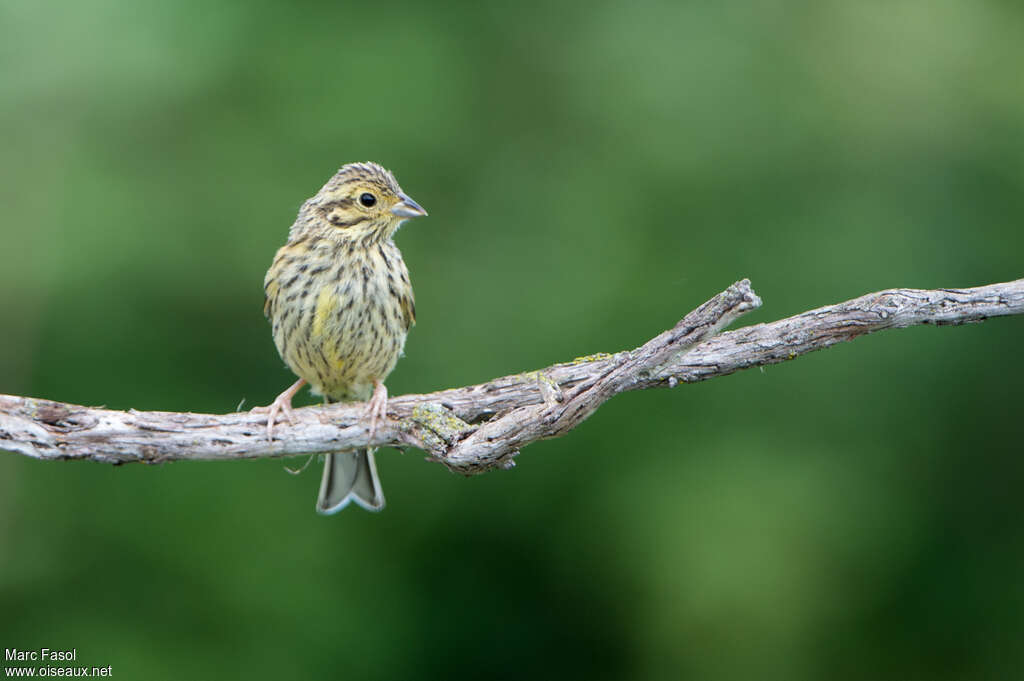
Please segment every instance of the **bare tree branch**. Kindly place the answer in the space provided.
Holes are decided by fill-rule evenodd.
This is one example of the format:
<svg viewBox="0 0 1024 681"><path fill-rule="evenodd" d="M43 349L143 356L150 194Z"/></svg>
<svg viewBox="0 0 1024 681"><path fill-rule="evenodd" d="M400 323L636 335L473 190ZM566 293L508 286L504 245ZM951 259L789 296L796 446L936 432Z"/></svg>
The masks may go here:
<svg viewBox="0 0 1024 681"><path fill-rule="evenodd" d="M468 474L511 465L519 449L533 441L565 435L606 401L620 392L695 382L753 367L780 362L879 330L924 324L953 325L1024 313L1024 278L1011 282L967 289L895 289L882 291L773 322L715 335L720 329L761 304L747 280L739 281L686 316L675 326L633 351L590 356L537 371L495 379L482 384L390 399L389 416L371 439L362 417L363 405L340 404L295 409L295 422L276 425L273 442L266 439L265 416L245 412L222 415L106 410L38 399L0 395L0 448L40 459L83 459L116 464L131 462L156 463L179 460L226 460L329 452L367 446L415 446L453 470Z"/></svg>

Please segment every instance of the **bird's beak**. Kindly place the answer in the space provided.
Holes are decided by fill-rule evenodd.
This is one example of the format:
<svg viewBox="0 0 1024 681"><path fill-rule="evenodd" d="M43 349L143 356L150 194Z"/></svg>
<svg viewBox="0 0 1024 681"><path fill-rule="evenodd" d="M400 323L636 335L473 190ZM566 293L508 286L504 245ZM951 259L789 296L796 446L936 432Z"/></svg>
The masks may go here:
<svg viewBox="0 0 1024 681"><path fill-rule="evenodd" d="M398 194L400 201L393 205L390 212L397 217L406 218L413 218L427 215L427 212L416 202L410 197L402 192Z"/></svg>

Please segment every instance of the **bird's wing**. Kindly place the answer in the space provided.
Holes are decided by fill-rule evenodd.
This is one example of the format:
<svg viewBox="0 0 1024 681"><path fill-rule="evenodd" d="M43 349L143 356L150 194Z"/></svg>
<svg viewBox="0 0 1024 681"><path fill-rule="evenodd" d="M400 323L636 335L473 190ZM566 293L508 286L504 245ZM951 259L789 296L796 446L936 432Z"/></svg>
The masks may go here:
<svg viewBox="0 0 1024 681"><path fill-rule="evenodd" d="M277 294L278 284L276 280L268 276L264 289L265 291L265 300L263 310L266 318L270 320L273 301Z"/></svg>
<svg viewBox="0 0 1024 681"><path fill-rule="evenodd" d="M401 304L405 326L405 330L407 331L415 324L416 318L414 297L411 288L410 288L407 293L401 297Z"/></svg>

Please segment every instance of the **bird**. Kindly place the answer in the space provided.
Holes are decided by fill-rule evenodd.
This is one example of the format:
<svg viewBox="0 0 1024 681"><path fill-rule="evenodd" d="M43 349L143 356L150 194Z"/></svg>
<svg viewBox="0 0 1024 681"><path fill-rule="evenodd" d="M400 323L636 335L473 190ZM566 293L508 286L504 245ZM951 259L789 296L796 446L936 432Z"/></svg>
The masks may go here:
<svg viewBox="0 0 1024 681"><path fill-rule="evenodd" d="M403 353L406 337L416 318L414 295L406 264L392 237L407 219L426 216L428 212L402 190L393 174L375 162L358 162L343 165L314 196L302 203L284 246L278 250L264 279L264 312L272 327L273 339L283 361L299 379L259 412L267 412L267 437L272 440L275 421L280 414L292 421L291 399L306 385L326 402L365 401L364 418L368 418L371 437L386 414L388 394L384 382ZM327 454L316 509L321 514L334 514L353 502L367 510L380 511L385 504L372 448Z"/></svg>

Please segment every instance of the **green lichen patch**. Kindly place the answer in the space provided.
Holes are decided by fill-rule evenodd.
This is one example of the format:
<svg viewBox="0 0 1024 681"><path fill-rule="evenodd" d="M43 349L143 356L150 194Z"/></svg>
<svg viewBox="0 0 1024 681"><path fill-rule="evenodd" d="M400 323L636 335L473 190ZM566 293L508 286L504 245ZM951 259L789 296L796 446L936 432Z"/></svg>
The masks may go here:
<svg viewBox="0 0 1024 681"><path fill-rule="evenodd" d="M452 411L437 403L427 403L415 406L411 416L401 422L402 428L408 432L415 432L425 444L433 449L443 449L450 445L458 439L476 428L457 417Z"/></svg>
<svg viewBox="0 0 1024 681"><path fill-rule="evenodd" d="M609 359L613 357L613 355L609 353L601 352L575 358L568 364L573 365L577 365L590 362Z"/></svg>

